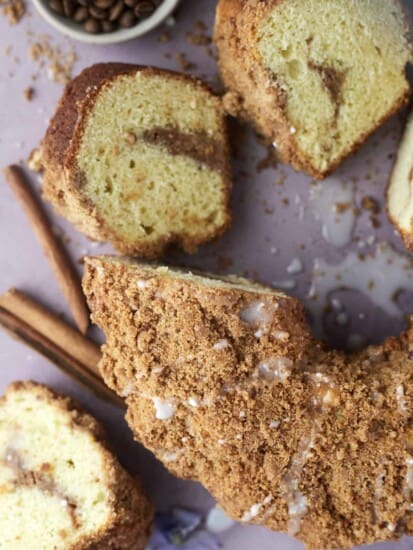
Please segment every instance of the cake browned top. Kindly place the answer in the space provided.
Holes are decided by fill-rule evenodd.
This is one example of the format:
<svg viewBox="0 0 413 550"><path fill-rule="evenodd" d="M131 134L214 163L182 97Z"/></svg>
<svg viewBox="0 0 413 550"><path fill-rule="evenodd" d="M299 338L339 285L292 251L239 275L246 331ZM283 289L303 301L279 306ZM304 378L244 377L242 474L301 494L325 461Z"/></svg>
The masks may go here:
<svg viewBox="0 0 413 550"><path fill-rule="evenodd" d="M411 362L412 332L354 356L324 350L312 337L298 301L256 285L205 278L162 268L157 269L110 258L88 258L84 287L95 322L104 330L107 338L100 367L106 383L125 398L128 408L127 419L135 435L177 475L202 481L232 518L291 533L312 549L343 548L412 534L413 464L411 422L413 391Z"/></svg>

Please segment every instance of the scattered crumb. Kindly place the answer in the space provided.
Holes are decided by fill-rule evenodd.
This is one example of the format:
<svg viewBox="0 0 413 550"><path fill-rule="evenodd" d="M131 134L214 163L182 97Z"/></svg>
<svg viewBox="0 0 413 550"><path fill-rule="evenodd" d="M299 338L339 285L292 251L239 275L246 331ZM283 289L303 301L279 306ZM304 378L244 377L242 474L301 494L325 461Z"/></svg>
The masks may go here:
<svg viewBox="0 0 413 550"><path fill-rule="evenodd" d="M170 42L171 38L170 34L167 32L163 32L159 37L158 41L161 43L166 43Z"/></svg>
<svg viewBox="0 0 413 550"><path fill-rule="evenodd" d="M30 59L35 63L38 68L42 68L47 67L47 72L49 79L56 83L65 84L71 79L72 75L73 66L77 58L76 54L72 47L64 53L59 46L52 45L48 35L41 35L36 40L29 44L29 49L28 54Z"/></svg>
<svg viewBox="0 0 413 550"><path fill-rule="evenodd" d="M179 64L181 69L184 71L189 71L196 68L196 64L189 62L185 54L181 52L176 54L176 58Z"/></svg>
<svg viewBox="0 0 413 550"><path fill-rule="evenodd" d="M35 94L35 91L33 87L28 87L23 90L23 95L25 100L28 101L32 101L33 98Z"/></svg>
<svg viewBox="0 0 413 550"><path fill-rule="evenodd" d="M235 92L228 92L222 97L223 105L225 112L234 117L236 117L242 113L242 100L240 96Z"/></svg>
<svg viewBox="0 0 413 550"><path fill-rule="evenodd" d="M35 172L40 173L44 170L43 169L42 157L40 149L34 149L30 154L27 162L29 169Z"/></svg>
<svg viewBox="0 0 413 550"><path fill-rule="evenodd" d="M275 184L281 186L283 186L285 182L287 177L285 173L283 173L275 180Z"/></svg>
<svg viewBox="0 0 413 550"><path fill-rule="evenodd" d="M199 20L195 23L195 30L199 33L205 33L208 27L207 26L203 21Z"/></svg>
<svg viewBox="0 0 413 550"><path fill-rule="evenodd" d="M8 22L10 25L14 25L18 24L26 12L26 8L24 0L0 0L0 5L3 5L2 10L3 15L7 17Z"/></svg>
<svg viewBox="0 0 413 550"><path fill-rule="evenodd" d="M381 209L381 207L379 203L374 197L368 196L364 196L361 202L361 205L364 210L367 210L376 215L380 213Z"/></svg>
<svg viewBox="0 0 413 550"><path fill-rule="evenodd" d="M346 202L348 203L344 203L338 202L339 203L335 203L334 208L336 213L341 214L345 213L352 205L352 203Z"/></svg>
<svg viewBox="0 0 413 550"><path fill-rule="evenodd" d="M198 46L208 46L212 43L211 37L205 34L188 32L186 34L186 40L188 44Z"/></svg>

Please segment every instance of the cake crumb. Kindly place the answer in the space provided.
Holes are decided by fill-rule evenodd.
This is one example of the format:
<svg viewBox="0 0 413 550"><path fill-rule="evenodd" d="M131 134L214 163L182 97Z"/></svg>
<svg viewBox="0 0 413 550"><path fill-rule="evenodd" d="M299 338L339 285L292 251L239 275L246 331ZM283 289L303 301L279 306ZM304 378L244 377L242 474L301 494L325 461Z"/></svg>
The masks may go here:
<svg viewBox="0 0 413 550"><path fill-rule="evenodd" d="M7 17L8 22L10 25L14 25L18 24L25 14L26 12L26 6L24 0L0 0L0 4L3 5L2 11L3 15Z"/></svg>
<svg viewBox="0 0 413 550"><path fill-rule="evenodd" d="M170 34L167 32L163 32L159 37L158 41L161 43L166 43L170 42L171 38Z"/></svg>
<svg viewBox="0 0 413 550"><path fill-rule="evenodd" d="M197 67L196 66L195 64L189 61L184 53L181 52L176 54L176 58L179 64L181 69L184 71L189 71Z"/></svg>
<svg viewBox="0 0 413 550"><path fill-rule="evenodd" d="M187 32L186 35L186 40L188 44L198 46L208 46L212 43L211 37L203 33L197 33Z"/></svg>
<svg viewBox="0 0 413 550"><path fill-rule="evenodd" d="M35 63L38 68L42 68L47 67L47 74L50 80L56 83L65 84L72 78L72 72L74 64L77 59L76 53L72 47L67 51L63 52L60 46L53 45L50 41L49 35L41 35L34 41L29 44L28 57Z"/></svg>
<svg viewBox="0 0 413 550"><path fill-rule="evenodd" d="M367 210L376 215L380 213L381 209L380 205L377 200L373 197L369 196L364 196L361 202L361 205L364 210Z"/></svg>
<svg viewBox="0 0 413 550"><path fill-rule="evenodd" d="M23 95L25 100L28 101L32 101L35 94L35 91L33 87L26 87L23 91Z"/></svg>
<svg viewBox="0 0 413 550"><path fill-rule="evenodd" d="M43 167L41 150L37 148L30 153L27 163L30 170L39 173L43 171Z"/></svg>

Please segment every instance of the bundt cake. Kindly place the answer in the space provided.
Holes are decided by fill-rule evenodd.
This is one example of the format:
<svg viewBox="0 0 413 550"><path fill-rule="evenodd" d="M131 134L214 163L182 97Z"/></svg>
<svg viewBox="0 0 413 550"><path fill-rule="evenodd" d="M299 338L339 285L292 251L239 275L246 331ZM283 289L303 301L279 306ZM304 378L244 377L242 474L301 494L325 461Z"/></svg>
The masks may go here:
<svg viewBox="0 0 413 550"><path fill-rule="evenodd" d="M19 382L11 385L0 401L0 445L1 451L0 474L0 548L12 550L99 550L143 550L149 535L152 517L152 507L137 482L123 469L107 446L102 428L93 417L81 410L78 405L67 398L56 394L47 388L31 382Z"/></svg>
<svg viewBox="0 0 413 550"><path fill-rule="evenodd" d="M67 86L41 146L42 161L44 169L43 195L54 204L59 212L91 238L112 243L120 252L147 257L160 256L169 244L176 243L188 252L194 252L198 246L223 233L229 225L230 166L226 124L221 100L213 95L204 84L188 76L160 69L115 63L95 65L85 70Z"/></svg>
<svg viewBox="0 0 413 550"><path fill-rule="evenodd" d="M409 249L413 250L413 112L409 117L403 137L400 144L387 192L387 208L390 219L399 232L404 242Z"/></svg>
<svg viewBox="0 0 413 550"><path fill-rule="evenodd" d="M325 177L362 143L386 119L404 105L410 94L410 87L405 74L406 66L413 58L408 19L399 0L256 0L220 0L218 4L215 31L215 41L218 49L221 74L228 91L226 98L227 109L251 121L261 133L271 140L283 160L317 178Z"/></svg>
<svg viewBox="0 0 413 550"><path fill-rule="evenodd" d="M326 350L312 338L299 301L262 286L233 278L220 279L164 268L155 268L108 257L87 258L84 287L94 320L107 334L100 368L106 383L124 398L128 407L127 420L135 435L177 476L200 480L216 498L225 511L235 519L291 533L313 549L345 549L360 544L391 539L413 533L413 371L412 367L413 331L352 356Z"/></svg>

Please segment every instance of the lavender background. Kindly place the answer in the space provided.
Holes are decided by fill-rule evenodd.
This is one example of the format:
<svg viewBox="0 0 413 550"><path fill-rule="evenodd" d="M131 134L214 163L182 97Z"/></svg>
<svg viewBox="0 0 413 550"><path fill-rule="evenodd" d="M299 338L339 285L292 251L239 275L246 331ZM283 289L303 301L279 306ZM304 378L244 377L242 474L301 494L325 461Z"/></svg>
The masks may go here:
<svg viewBox="0 0 413 550"><path fill-rule="evenodd" d="M357 155L345 163L334 176L340 183L355 185L354 205L359 208L365 195L373 196L383 208L377 216L379 227L372 227L369 212L363 209L356 219L352 242L344 247L332 246L322 235L322 224L315 216L309 201L311 179L284 166L257 171L257 165L266 155L266 150L250 131L234 126L234 226L219 242L206 246L195 256L190 258L175 254L168 260L221 272L243 273L269 283L288 281L289 292L311 303L308 297L315 258L321 258L333 263L340 262L351 251L375 254L375 242L388 241L403 253L407 253L383 211L385 189L403 122L404 113L394 118L375 134ZM185 51L188 61L195 64L190 73L206 78L212 85L217 86L217 71L214 60L205 53L204 47L189 45L185 38L187 32L194 32L194 25L199 19L211 27L215 4L214 0L183 0L174 24L164 26L147 36L127 44L99 47L72 43L49 28L29 6L29 12L18 26L11 27L0 16L0 166L25 159L41 138L63 87L49 80L48 63L38 68L28 56L28 45L41 35L48 34L53 45L60 45L64 53L73 47L78 57L73 73L88 65L100 61L123 61L179 69L176 53ZM161 511L181 505L203 511L213 506L213 500L199 484L176 480L145 450L134 442L120 412L94 398L84 389L26 348L0 332L0 392L13 380L34 379L45 382L76 397L106 424L125 465L142 474L146 486ZM55 280L24 215L6 185L0 182L0 293L14 286L29 292L57 311L67 314L67 308ZM413 311L411 290L397 293L398 308L390 315L370 297L347 289L333 293L346 310L346 323L339 324L332 314L326 316L325 335L334 346L346 347L348 334L355 334L369 342L379 342L387 335L399 333L405 323L404 314ZM269 532L262 528L239 526L219 536L226 550L268 549L297 550L303 547L288 537ZM48 208L57 230L70 238L69 247L74 258L109 251L110 247L91 243ZM398 544L376 545L371 548L413 549L413 541L406 539ZM299 257L304 269L295 275L286 271L292 260ZM22 90L31 85L36 91L32 102L25 101ZM413 290L412 268L405 267L405 286ZM391 293L402 289L403 284L384 281ZM159 39L166 30L173 40L163 43ZM326 304L316 304L319 311ZM387 273L376 273L385 279ZM334 200L327 208L334 209Z"/></svg>

